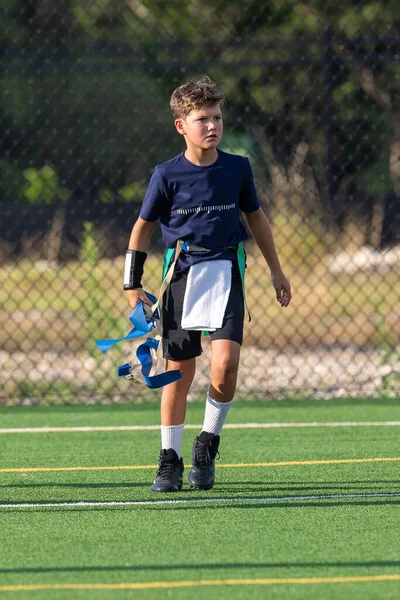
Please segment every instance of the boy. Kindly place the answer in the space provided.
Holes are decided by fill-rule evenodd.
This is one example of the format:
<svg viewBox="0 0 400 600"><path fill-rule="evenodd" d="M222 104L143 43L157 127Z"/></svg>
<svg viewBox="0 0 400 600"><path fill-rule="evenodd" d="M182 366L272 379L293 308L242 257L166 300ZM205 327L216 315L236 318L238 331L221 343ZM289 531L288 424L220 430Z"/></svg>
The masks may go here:
<svg viewBox="0 0 400 600"><path fill-rule="evenodd" d="M197 357L202 351L200 340L201 331L209 331L211 340L211 382L207 396L203 429L193 442L192 463L188 480L191 488L209 490L214 484L215 459L218 453L221 431L234 396L243 334L244 308L243 280L244 264L240 270L238 247L248 236L238 217L241 211L248 227L269 266L278 302L286 308L291 300L290 286L281 269L269 223L261 208L255 188L250 164L247 158L223 152L217 149L223 130L222 113L225 97L208 77L204 76L200 80L180 86L173 92L170 103L176 129L186 142L186 151L155 168L138 218L131 233L125 264L124 285L130 306L134 308L140 301L152 305L140 286L144 262L156 221L160 219L164 244L168 249L185 242L176 264L173 277L164 295L163 304L163 355L167 360L167 370L181 370L182 379L163 387L161 403L161 450L157 473L151 489L156 492L172 492L181 490L184 468L180 450L186 410L187 395L194 377Z"/></svg>

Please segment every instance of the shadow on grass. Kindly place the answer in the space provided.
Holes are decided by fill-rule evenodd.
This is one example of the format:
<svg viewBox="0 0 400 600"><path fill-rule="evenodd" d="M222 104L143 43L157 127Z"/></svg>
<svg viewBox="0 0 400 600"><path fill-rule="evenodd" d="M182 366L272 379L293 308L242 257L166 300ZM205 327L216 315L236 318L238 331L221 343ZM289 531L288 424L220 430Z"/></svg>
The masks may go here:
<svg viewBox="0 0 400 600"><path fill-rule="evenodd" d="M87 488L91 489L110 488L119 488L142 487L148 487L152 484L148 482L137 483L135 482L113 483L58 483L49 482L45 483L28 483L12 484L8 485L4 484L0 485L0 488L8 489L15 488L48 488L52 487L71 488Z"/></svg>
<svg viewBox="0 0 400 600"><path fill-rule="evenodd" d="M343 482L339 481L319 482L275 482L257 482L253 481L245 481L221 483L218 484L218 489L215 488L215 492L225 493L234 491L239 493L241 487L244 493L249 492L270 493L278 491L286 492L317 491L320 493L334 491L338 492L343 491L352 491L359 494L361 490L366 491L371 491L371 488L376 491L376 486L380 491L380 486L390 484L395 490L400 488L400 480L359 481Z"/></svg>
<svg viewBox="0 0 400 600"><path fill-rule="evenodd" d="M251 480L249 481L237 481L224 483L220 483L214 489L212 494L236 492L237 493L241 491L245 494L249 492L268 493L272 493L278 491L296 492L316 490L320 493L326 490L327 493L333 490L339 492L343 490L360 493L360 490L368 491L378 486L390 484L392 487L392 492L400 486L400 480L378 480L374 481L362 480L357 480L345 482L335 481L316 482L310 481L304 482L300 481L278 482L263 482ZM53 482L39 483L31 483L25 482L9 484L1 484L0 489L14 489L18 488L25 489L58 488L101 489L128 488L141 487L148 488L151 484L150 480L145 482L122 482L74 483ZM197 492L183 489L183 493L187 491L192 494Z"/></svg>
<svg viewBox="0 0 400 600"><path fill-rule="evenodd" d="M393 560L389 561L347 562L287 562L266 563L262 562L258 563L225 563L187 564L173 564L174 571L179 570L205 570L210 571L224 569L228 570L251 569L302 568L375 568L396 567L400 567L400 561ZM75 572L79 573L102 572L124 572L159 571L171 571L171 564L165 565L156 564L152 565L116 565L98 566L28 567L24 567L5 569L0 569L0 574L46 573L66 573Z"/></svg>
<svg viewBox="0 0 400 600"><path fill-rule="evenodd" d="M247 502L245 498L242 503L236 502L228 504L229 499L226 504L222 500L220 506L216 503L197 506L194 503L190 505L169 505L168 507L160 505L153 506L149 505L142 506L146 510L156 510L160 508L164 510L181 510L232 509L239 509L294 508L329 508L333 509L341 507L358 506L375 506L400 504L400 498L391 498L386 497L374 499L360 500L356 498L341 499L331 498L312 499L304 501L303 497L298 500L272 500L263 502L263 498L256 502Z"/></svg>

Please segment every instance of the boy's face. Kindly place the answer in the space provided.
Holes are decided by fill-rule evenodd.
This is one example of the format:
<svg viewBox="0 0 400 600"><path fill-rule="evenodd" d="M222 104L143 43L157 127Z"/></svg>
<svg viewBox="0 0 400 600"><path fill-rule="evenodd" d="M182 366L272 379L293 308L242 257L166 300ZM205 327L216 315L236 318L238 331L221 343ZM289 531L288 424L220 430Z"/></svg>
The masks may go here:
<svg viewBox="0 0 400 600"><path fill-rule="evenodd" d="M222 137L223 129L223 125L221 109L219 104L207 106L197 110L194 110L185 117L175 120L175 125L179 133L185 136L188 147L190 146L205 150L214 149L217 147Z"/></svg>

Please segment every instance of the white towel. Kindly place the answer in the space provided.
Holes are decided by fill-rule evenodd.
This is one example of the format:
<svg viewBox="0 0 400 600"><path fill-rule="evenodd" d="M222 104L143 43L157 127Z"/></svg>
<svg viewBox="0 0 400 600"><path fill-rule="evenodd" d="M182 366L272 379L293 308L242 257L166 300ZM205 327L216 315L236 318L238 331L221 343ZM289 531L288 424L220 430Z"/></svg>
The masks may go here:
<svg viewBox="0 0 400 600"><path fill-rule="evenodd" d="M212 260L198 263L190 267L188 275L183 305L182 321L181 325L183 330L200 330L213 331L222 327L223 320L231 288L232 268L232 263L228 260Z"/></svg>

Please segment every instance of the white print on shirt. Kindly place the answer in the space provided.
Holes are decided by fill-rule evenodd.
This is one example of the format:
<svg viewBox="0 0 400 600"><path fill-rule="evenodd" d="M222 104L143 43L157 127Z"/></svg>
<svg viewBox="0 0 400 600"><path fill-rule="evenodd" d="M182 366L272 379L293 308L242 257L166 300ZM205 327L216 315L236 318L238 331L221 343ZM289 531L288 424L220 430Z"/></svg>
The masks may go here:
<svg viewBox="0 0 400 600"><path fill-rule="evenodd" d="M181 214L189 214L202 212L204 211L210 213L208 212L215 211L222 211L229 210L235 208L236 204L232 204L228 205L212 206L201 207L197 207L185 209L177 209L176 213Z"/></svg>

